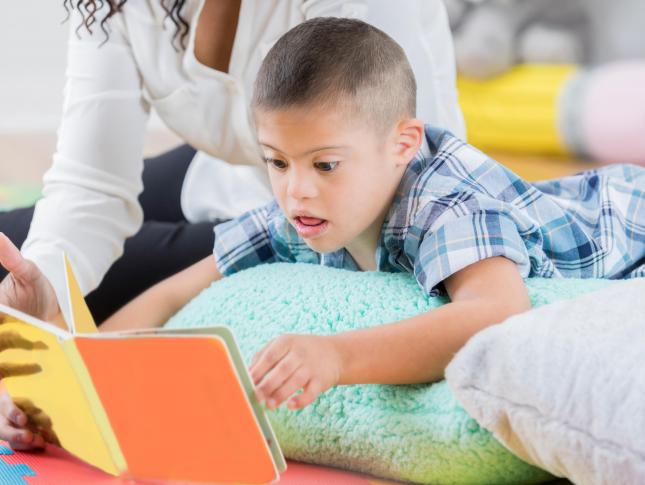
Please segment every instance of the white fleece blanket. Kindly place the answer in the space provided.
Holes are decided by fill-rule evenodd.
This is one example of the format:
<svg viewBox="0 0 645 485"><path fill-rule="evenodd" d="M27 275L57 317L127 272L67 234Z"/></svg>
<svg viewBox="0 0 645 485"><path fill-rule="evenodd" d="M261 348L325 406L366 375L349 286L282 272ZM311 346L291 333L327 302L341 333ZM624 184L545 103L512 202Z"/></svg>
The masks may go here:
<svg viewBox="0 0 645 485"><path fill-rule="evenodd" d="M573 300L553 303L511 318L476 335L456 355L446 372L447 381L457 399L474 419L514 453L526 461L579 484L590 485L598 484L629 485L645 483L645 279L641 278L616 284Z"/></svg>

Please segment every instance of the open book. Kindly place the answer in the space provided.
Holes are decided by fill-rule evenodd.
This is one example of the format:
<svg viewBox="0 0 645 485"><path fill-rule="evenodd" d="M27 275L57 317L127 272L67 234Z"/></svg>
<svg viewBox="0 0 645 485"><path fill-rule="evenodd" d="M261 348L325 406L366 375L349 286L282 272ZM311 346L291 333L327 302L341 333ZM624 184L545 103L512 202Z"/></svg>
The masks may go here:
<svg viewBox="0 0 645 485"><path fill-rule="evenodd" d="M99 333L79 289L68 261L64 258L68 301L60 302L67 326L66 330L3 305L0 309L5 321L0 326L0 369L4 377L1 383L35 423L57 438L60 446L85 461L113 475L133 478L189 482L244 483L266 483L276 480L286 468L285 461L264 410L253 394L253 385L231 331L223 326L182 330L163 329Z"/></svg>

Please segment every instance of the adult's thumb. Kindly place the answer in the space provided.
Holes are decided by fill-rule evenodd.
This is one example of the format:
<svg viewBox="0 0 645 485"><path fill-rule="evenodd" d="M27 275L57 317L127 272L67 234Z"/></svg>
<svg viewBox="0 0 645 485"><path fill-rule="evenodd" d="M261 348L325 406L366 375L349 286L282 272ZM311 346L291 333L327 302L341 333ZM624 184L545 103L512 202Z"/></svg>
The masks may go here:
<svg viewBox="0 0 645 485"><path fill-rule="evenodd" d="M19 250L9 239L4 233L0 232L0 264L17 279L25 279L28 275L30 268L28 262L24 259Z"/></svg>

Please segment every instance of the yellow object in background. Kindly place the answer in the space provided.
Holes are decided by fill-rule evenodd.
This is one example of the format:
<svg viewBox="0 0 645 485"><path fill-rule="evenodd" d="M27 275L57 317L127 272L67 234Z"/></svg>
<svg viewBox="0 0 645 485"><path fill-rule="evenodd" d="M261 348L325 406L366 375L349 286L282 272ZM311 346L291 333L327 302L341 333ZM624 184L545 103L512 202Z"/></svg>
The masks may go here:
<svg viewBox="0 0 645 485"><path fill-rule="evenodd" d="M560 97L567 83L578 70L577 65L544 65L526 64L516 66L505 74L486 80L481 80L459 77L457 82L460 103L465 119L469 143L483 150L552 155L570 155L560 131Z"/></svg>

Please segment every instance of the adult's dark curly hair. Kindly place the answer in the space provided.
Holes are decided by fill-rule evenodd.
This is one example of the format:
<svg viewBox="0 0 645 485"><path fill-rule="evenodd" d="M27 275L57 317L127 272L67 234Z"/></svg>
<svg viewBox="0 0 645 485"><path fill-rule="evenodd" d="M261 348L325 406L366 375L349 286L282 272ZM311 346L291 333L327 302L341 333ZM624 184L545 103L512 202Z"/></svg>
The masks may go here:
<svg viewBox="0 0 645 485"><path fill-rule="evenodd" d="M68 21L72 10L76 9L81 13L83 20L76 30L77 35L79 35L80 30L84 28L91 34L93 34L92 26L97 22L97 12L106 5L109 9L108 13L99 21L99 26L105 35L105 41L109 40L109 29L106 23L111 17L120 12L127 0L64 0L63 5L67 13L67 17L63 20ZM174 45L178 38L181 48L185 47L185 39L188 33L189 25L181 15L181 11L186 1L187 0L159 0L163 9L167 14L166 18L170 18L174 25L176 30L172 40Z"/></svg>

